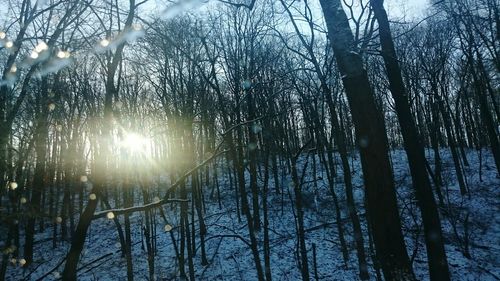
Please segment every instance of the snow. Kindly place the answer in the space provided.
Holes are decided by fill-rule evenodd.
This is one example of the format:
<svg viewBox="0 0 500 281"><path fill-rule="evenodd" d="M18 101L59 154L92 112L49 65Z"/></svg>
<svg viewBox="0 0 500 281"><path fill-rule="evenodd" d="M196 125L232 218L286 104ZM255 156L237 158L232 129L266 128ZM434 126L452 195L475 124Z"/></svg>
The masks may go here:
<svg viewBox="0 0 500 281"><path fill-rule="evenodd" d="M455 177L453 162L448 150L443 149L440 153L443 161L443 190L446 194L446 200L456 214L445 216L441 213L449 265L453 280L496 280L500 275L500 219L499 214L500 183L491 153L486 150L482 151L482 182L479 177L479 153L474 150L467 150L467 157L470 165L465 168L471 198L461 196ZM358 270L352 231L346 210L341 167L337 165L336 191L343 209L342 220L350 253L349 267L345 268L339 244L332 198L327 186L325 171L317 164L317 175L312 175L310 163L305 181L311 183L303 185L306 238L311 276L313 277L312 244L316 244L318 273L321 280L356 280ZM209 196L211 187L205 187L207 235L205 239L207 255L210 265L201 266L201 249L197 239L197 252L194 262L198 280L257 280L253 259L248 244L248 231L244 217L238 222L233 189L229 187L229 178L220 177L219 182L221 186L222 208L218 207L217 199ZM282 169L281 174L283 194L274 193L274 182L270 182L268 200L272 275L274 280L301 280L298 262L293 205L289 204L294 193L287 188L291 180L289 175ZM113 219L98 219L91 224L80 263L79 280L126 280L126 261L121 255L121 247ZM428 280L427 266L422 234L417 235L420 223L419 212L416 207L405 152L397 149L391 155L403 226L409 255L413 256L416 246L413 265L418 280ZM28 268L20 267L21 259L8 266L7 280L37 280L58 265L69 250L70 242L58 242L56 249L51 246L52 229L48 224L45 231L36 235L34 264ZM168 225L157 215L157 253L155 265L155 276L157 280L173 280L178 274L178 266L170 234L174 234L177 240L179 235L178 205L170 205L164 207ZM146 222L143 212L130 215L134 272L135 280L149 280L147 254L141 226ZM363 188L359 156L354 152L351 158L353 178L354 194L364 234L366 230L365 212L363 208ZM470 251L473 259L466 259L461 251L464 230L462 222L466 211L470 211ZM43 280L59 280L64 265L62 264ZM375 280L367 239L365 239L371 278ZM258 233L262 258L263 232ZM432 150L427 150L427 156L431 165L433 159ZM142 203L139 190L136 194L136 206ZM306 159L303 155L298 161L300 171ZM224 165L220 165L219 176L225 171ZM316 177L317 189L312 182ZM160 183L155 189L162 188Z"/></svg>

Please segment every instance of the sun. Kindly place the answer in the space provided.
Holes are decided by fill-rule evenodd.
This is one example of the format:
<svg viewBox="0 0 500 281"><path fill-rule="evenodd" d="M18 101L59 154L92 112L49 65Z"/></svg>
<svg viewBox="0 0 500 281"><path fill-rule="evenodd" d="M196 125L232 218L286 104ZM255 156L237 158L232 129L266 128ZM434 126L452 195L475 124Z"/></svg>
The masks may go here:
<svg viewBox="0 0 500 281"><path fill-rule="evenodd" d="M125 148L131 152L138 153L142 153L146 152L146 148L148 143L149 143L149 139L148 138L136 133L127 133L121 143L121 146Z"/></svg>

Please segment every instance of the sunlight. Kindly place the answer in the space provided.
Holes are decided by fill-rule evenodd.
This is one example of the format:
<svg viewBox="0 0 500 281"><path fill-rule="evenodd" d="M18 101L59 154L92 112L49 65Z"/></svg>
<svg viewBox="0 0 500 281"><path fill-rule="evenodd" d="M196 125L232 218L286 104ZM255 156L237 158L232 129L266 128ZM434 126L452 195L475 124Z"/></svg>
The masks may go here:
<svg viewBox="0 0 500 281"><path fill-rule="evenodd" d="M121 146L134 153L145 153L146 151L146 146L149 142L149 139L141 135L134 133L128 133L122 141Z"/></svg>
<svg viewBox="0 0 500 281"><path fill-rule="evenodd" d="M107 0L0 0L0 280L131 280L136 279L159 280L320 280L488 280L500 280L500 250L492 244L499 239L500 133L499 54L498 0Z"/></svg>

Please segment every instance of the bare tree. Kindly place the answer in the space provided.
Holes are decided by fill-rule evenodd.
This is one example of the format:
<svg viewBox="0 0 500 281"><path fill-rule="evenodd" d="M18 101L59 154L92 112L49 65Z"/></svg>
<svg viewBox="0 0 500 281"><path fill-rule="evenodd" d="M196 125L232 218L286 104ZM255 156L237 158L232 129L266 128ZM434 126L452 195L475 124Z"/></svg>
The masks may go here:
<svg viewBox="0 0 500 281"><path fill-rule="evenodd" d="M353 35L346 15L339 1L330 1L322 0L320 2L329 33L328 33L347 96L356 130L356 136L360 151L369 215L376 248L377 257L387 280L415 280L403 238L396 198L392 170L388 159L387 138L383 121L381 114L376 105L368 77L360 56L356 49Z"/></svg>

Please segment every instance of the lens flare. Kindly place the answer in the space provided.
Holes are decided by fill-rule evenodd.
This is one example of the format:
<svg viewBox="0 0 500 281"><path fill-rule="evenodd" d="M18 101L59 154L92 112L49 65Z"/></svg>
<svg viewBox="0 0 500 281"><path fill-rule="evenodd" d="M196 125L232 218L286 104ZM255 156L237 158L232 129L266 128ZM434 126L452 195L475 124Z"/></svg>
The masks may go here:
<svg viewBox="0 0 500 281"><path fill-rule="evenodd" d="M122 147L125 148L131 152L138 153L145 153L146 151L147 144L149 143L149 139L141 135L134 133L128 133L122 141L121 144Z"/></svg>

